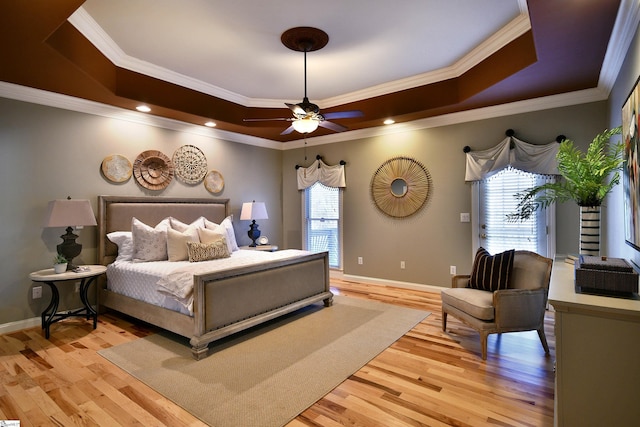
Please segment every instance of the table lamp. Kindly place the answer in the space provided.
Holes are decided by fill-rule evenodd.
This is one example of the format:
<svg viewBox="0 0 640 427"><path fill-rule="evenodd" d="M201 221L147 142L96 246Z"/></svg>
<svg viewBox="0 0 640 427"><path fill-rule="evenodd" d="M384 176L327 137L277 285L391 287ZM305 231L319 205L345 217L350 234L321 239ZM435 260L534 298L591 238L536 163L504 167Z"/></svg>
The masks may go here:
<svg viewBox="0 0 640 427"><path fill-rule="evenodd" d="M77 199L72 199L69 197L66 199L61 199L50 201L43 226L48 228L55 227L66 227L66 234L60 236L63 240L62 244L57 245L57 251L67 259L68 263L67 270L72 270L77 267L72 264L72 260L80 254L83 246L75 241L79 237L73 231L73 227L80 228L84 226L96 226L97 223L89 200Z"/></svg>
<svg viewBox="0 0 640 427"><path fill-rule="evenodd" d="M256 240L260 237L261 233L255 220L258 219L268 219L265 203L252 201L243 203L240 218L240 220L252 220L248 234L249 238L252 240L252 244L248 245L251 247L257 247Z"/></svg>

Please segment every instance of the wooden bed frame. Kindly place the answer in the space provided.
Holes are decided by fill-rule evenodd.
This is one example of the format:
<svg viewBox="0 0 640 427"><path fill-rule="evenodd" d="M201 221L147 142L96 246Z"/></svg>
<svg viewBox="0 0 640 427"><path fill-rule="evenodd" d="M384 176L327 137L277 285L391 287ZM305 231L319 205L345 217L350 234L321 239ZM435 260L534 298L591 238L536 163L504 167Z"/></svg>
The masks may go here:
<svg viewBox="0 0 640 427"><path fill-rule="evenodd" d="M323 300L326 307L332 304L333 295L330 291L328 253L322 252L291 259L271 261L258 265L207 274L194 275L194 292L193 317L108 291L104 280L99 292L99 306L109 308L189 338L194 358L198 360L206 357L209 343L232 334L317 302ZM222 199L106 196L98 196L98 257L101 264L106 265L114 261L117 254L117 246L106 238L106 234L113 231L130 231L133 216L147 224L155 225L167 216L171 216L185 223L190 223L202 216L219 224L229 213L229 200Z"/></svg>

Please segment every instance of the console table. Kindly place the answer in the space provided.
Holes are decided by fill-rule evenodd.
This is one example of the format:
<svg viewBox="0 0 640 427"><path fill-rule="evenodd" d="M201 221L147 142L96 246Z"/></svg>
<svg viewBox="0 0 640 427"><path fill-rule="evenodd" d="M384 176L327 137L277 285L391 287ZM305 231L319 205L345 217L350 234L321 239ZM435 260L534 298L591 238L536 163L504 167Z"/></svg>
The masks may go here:
<svg viewBox="0 0 640 427"><path fill-rule="evenodd" d="M556 363L555 400L555 425L560 427L617 426L637 426L640 422L640 328L640 300L590 295L576 293L574 287L574 267L558 259L553 266L548 300L555 310Z"/></svg>

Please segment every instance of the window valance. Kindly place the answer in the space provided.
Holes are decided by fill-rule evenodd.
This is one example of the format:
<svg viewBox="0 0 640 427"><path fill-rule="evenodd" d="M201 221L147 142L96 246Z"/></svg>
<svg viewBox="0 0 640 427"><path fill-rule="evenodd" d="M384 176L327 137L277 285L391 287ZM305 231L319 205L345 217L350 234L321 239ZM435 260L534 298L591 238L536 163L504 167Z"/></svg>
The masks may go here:
<svg viewBox="0 0 640 427"><path fill-rule="evenodd" d="M547 175L559 175L556 157L560 145L556 142L543 145L534 145L511 136L506 138L496 146L486 150L466 152L466 166L465 181L479 181L487 178L509 166L513 168L532 173Z"/></svg>
<svg viewBox="0 0 640 427"><path fill-rule="evenodd" d="M342 187L346 187L346 180L345 175L344 162L339 163L341 164L331 166L324 163L321 158L317 158L311 165L305 168L298 166L297 169L297 176L298 190L302 190L307 188L318 182L328 187L332 187L337 188Z"/></svg>

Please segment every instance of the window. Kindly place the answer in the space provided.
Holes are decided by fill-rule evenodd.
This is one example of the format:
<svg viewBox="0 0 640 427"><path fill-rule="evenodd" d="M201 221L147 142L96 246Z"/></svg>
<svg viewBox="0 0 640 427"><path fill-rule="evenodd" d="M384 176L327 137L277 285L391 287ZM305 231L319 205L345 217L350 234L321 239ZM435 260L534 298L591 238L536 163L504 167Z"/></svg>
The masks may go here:
<svg viewBox="0 0 640 427"><path fill-rule="evenodd" d="M317 182L304 190L304 212L305 224L303 234L303 247L310 251L329 251L329 264L331 268L341 269L342 259L342 238L341 227L342 191L338 188L329 187Z"/></svg>
<svg viewBox="0 0 640 427"><path fill-rule="evenodd" d="M555 213L554 206L545 209L539 210L526 221L510 222L506 220L506 215L515 212L518 201L514 196L518 193L535 186L542 184L549 179L554 179L547 176L524 172L509 167L478 184L479 193L477 206L478 220L477 238L474 250L480 245L493 254L510 249L529 250L551 258L554 254L555 232L552 219Z"/></svg>

